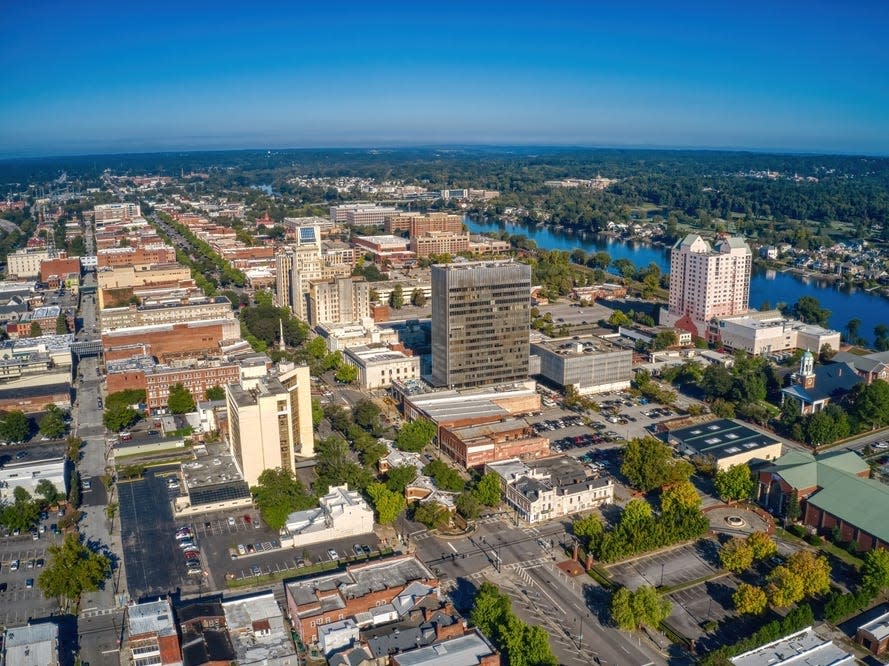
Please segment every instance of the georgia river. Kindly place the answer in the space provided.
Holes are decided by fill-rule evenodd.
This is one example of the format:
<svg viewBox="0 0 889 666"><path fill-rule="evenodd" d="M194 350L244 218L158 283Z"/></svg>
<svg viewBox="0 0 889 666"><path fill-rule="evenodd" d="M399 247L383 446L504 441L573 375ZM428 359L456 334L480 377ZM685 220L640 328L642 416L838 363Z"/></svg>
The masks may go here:
<svg viewBox="0 0 889 666"><path fill-rule="evenodd" d="M830 281L800 276L790 273L754 268L750 290L750 306L758 307L767 300L773 306L780 302L794 304L802 295L809 295L818 299L822 306L831 311L830 328L842 331L848 321L856 317L861 320L860 335L872 343L874 327L880 323L889 324L889 299L854 287L849 288ZM669 249L661 247L586 233L578 234L551 228L492 222L482 222L466 216L465 222L471 233L506 232L512 235L523 235L537 244L541 249L571 251L577 247L588 253L604 251L613 259L627 258L641 269L653 261L665 272L669 272Z"/></svg>

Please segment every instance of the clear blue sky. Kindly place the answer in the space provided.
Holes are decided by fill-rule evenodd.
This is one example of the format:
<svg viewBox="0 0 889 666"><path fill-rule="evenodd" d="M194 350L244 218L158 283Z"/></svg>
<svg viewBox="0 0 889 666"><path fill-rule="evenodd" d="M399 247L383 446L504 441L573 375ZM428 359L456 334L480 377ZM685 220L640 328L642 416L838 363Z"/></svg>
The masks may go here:
<svg viewBox="0 0 889 666"><path fill-rule="evenodd" d="M599 2L361 2L171 2L33 0L5 3L0 14L0 156L212 148L471 143L714 147L889 154L889 1L818 1Z"/></svg>

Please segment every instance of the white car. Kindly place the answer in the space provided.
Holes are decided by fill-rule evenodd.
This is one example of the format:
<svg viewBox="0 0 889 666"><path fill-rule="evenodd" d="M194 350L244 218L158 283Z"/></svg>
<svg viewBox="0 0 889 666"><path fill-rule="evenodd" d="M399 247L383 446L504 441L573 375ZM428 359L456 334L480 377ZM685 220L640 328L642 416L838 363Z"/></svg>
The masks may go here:
<svg viewBox="0 0 889 666"><path fill-rule="evenodd" d="M885 441L876 442L873 446L874 449L879 450L889 449L889 442Z"/></svg>
<svg viewBox="0 0 889 666"><path fill-rule="evenodd" d="M10 567L10 571L17 571L19 568L20 563L18 559L11 561Z"/></svg>

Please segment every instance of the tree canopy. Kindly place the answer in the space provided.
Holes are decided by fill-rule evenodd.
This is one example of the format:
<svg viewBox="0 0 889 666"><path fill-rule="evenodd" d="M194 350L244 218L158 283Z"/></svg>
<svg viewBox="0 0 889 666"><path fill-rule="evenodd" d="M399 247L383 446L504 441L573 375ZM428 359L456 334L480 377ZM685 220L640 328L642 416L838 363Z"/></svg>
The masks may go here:
<svg viewBox="0 0 889 666"><path fill-rule="evenodd" d="M30 433L30 422L27 416L20 410L12 410L0 416L0 438L8 442L21 442L27 439Z"/></svg>
<svg viewBox="0 0 889 666"><path fill-rule="evenodd" d="M377 519L380 524L391 524L404 509L406 505L404 495L401 493L390 490L384 483L371 483L367 488L366 492L371 499L375 510L377 514Z"/></svg>
<svg viewBox="0 0 889 666"><path fill-rule="evenodd" d="M66 419L68 414L52 403L47 408L46 412L39 425L39 432L43 435L55 439L63 437L68 431L68 425Z"/></svg>
<svg viewBox="0 0 889 666"><path fill-rule="evenodd" d="M46 597L57 598L63 607L77 604L83 593L98 590L103 581L111 575L111 564L108 556L95 552L82 542L80 536L74 533L68 533L61 544L52 544L47 548L48 558L47 566L38 577L37 584Z"/></svg>
<svg viewBox="0 0 889 666"><path fill-rule="evenodd" d="M265 469L259 476L257 485L251 488L254 500L260 511L264 522L273 529L280 530L284 525L289 514L295 511L304 510L317 506L316 498L307 493L301 482L295 478L291 470L282 468Z"/></svg>
<svg viewBox="0 0 889 666"><path fill-rule="evenodd" d="M177 383L169 387L169 392L167 404L170 413L175 414L186 414L192 412L196 409L195 401L190 391L181 383Z"/></svg>
<svg viewBox="0 0 889 666"><path fill-rule="evenodd" d="M672 605L669 599L660 596L652 587L643 585L636 590L631 592L628 588L622 587L616 591L612 598L611 609L612 617L619 628L625 631L634 631L645 625L655 629L668 617L672 609Z"/></svg>
<svg viewBox="0 0 889 666"><path fill-rule="evenodd" d="M437 433L437 426L431 421L424 418L420 418L402 425L396 437L395 442L396 447L403 451L414 452L419 452L430 443Z"/></svg>
<svg viewBox="0 0 889 666"><path fill-rule="evenodd" d="M629 441L623 451L623 462L620 472L626 476L632 486L646 492L670 484L688 480L693 470L692 466L685 461L675 458L670 447L654 437L647 436Z"/></svg>
<svg viewBox="0 0 889 666"><path fill-rule="evenodd" d="M720 499L725 502L743 500L751 497L756 486L749 466L745 464L739 464L717 472L714 481L714 487Z"/></svg>

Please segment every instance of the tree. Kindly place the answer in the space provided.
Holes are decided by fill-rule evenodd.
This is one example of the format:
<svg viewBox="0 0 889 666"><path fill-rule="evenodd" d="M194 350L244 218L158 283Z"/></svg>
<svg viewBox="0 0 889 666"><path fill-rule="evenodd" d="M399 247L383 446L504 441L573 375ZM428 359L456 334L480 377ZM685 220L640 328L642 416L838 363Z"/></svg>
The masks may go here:
<svg viewBox="0 0 889 666"><path fill-rule="evenodd" d="M30 421L21 410L12 410L4 414L0 420L0 437L5 441L12 443L22 442L27 439L30 433Z"/></svg>
<svg viewBox="0 0 889 666"><path fill-rule="evenodd" d="M366 492L373 502L374 508L377 514L377 519L380 524L392 524L406 506L403 494L390 490L384 483L372 483L367 488Z"/></svg>
<svg viewBox="0 0 889 666"><path fill-rule="evenodd" d="M312 415L312 419L313 427L317 429L318 425L320 424L324 417L324 411L319 400L313 397L311 403Z"/></svg>
<svg viewBox="0 0 889 666"><path fill-rule="evenodd" d="M752 474L748 465L742 463L717 472L714 481L714 487L720 499L724 502L745 500L750 498L754 492L755 484Z"/></svg>
<svg viewBox="0 0 889 666"><path fill-rule="evenodd" d="M404 493L406 486L414 481L417 476L417 469L411 465L401 465L389 469L386 475L386 485L392 492Z"/></svg>
<svg viewBox="0 0 889 666"><path fill-rule="evenodd" d="M655 629L668 617L672 609L672 603L667 599L661 597L651 586L641 586L635 592L631 592L626 588L621 588L612 596L611 615L620 629L627 631L637 630L646 625Z"/></svg>
<svg viewBox="0 0 889 666"><path fill-rule="evenodd" d="M585 546L589 550L593 549L605 531L601 518L597 514L593 513L585 516L574 519L571 526L572 533L578 538L582 540Z"/></svg>
<svg viewBox="0 0 889 666"><path fill-rule="evenodd" d="M699 385L706 398L710 400L729 397L734 386L734 378L728 369L721 365L711 365L705 369L701 378Z"/></svg>
<svg viewBox="0 0 889 666"><path fill-rule="evenodd" d="M402 451L415 452L419 452L430 443L437 433L437 426L431 421L424 418L418 418L418 419L402 425L396 437L395 442L396 447Z"/></svg>
<svg viewBox="0 0 889 666"><path fill-rule="evenodd" d="M749 534L745 540L752 550L754 560L757 561L763 560L776 554L777 552L777 545L766 532L761 532L757 531Z"/></svg>
<svg viewBox="0 0 889 666"><path fill-rule="evenodd" d="M801 550L794 553L788 558L786 566L802 579L803 585L804 596L814 596L827 592L830 588L830 565L825 556L818 556L807 550Z"/></svg>
<svg viewBox="0 0 889 666"><path fill-rule="evenodd" d="M67 318L64 312L60 312L60 313L57 317L55 327L55 333L61 335L67 334L69 331Z"/></svg>
<svg viewBox="0 0 889 666"><path fill-rule="evenodd" d="M103 581L111 575L111 562L105 555L92 551L77 534L68 533L61 544L53 544L48 547L48 564L38 578L37 584L46 597L58 599L61 606L66 607L72 604L76 606L82 594L98 590Z"/></svg>
<svg viewBox="0 0 889 666"><path fill-rule="evenodd" d="M723 545L719 552L720 562L722 567L736 573L744 571L750 567L754 560L754 552L752 546L744 539L738 537L734 537Z"/></svg>
<svg viewBox="0 0 889 666"><path fill-rule="evenodd" d="M789 607L805 598L805 583L796 572L784 565L778 565L771 573L768 578L769 582L766 589L768 596L776 607L782 608Z"/></svg>
<svg viewBox="0 0 889 666"><path fill-rule="evenodd" d="M52 404L48 406L45 414L39 425L39 431L42 435L54 439L62 438L68 432L68 425L65 418L67 414L55 405Z"/></svg>
<svg viewBox="0 0 889 666"><path fill-rule="evenodd" d="M671 330L666 330L664 331L659 331L656 335L652 343L653 349L657 351L663 350L678 344L678 338L675 332Z"/></svg>
<svg viewBox="0 0 889 666"><path fill-rule="evenodd" d="M196 409L195 401L189 390L180 382L169 387L169 394L167 404L169 411L173 414L184 414L192 412Z"/></svg>
<svg viewBox="0 0 889 666"><path fill-rule="evenodd" d="M80 473L76 468L71 468L69 475L68 492L68 500L70 504L76 508L80 506L82 498L81 491L81 478Z"/></svg>
<svg viewBox="0 0 889 666"><path fill-rule="evenodd" d="M461 516L467 520L474 520L478 518L481 510L481 506L477 497L473 492L465 491L455 499L455 505L458 512Z"/></svg>
<svg viewBox="0 0 889 666"><path fill-rule="evenodd" d="M61 494L52 482L48 479L45 478L40 480L35 488L35 492L44 499L45 502L49 505L55 504L58 501L64 497Z"/></svg>
<svg viewBox="0 0 889 666"><path fill-rule="evenodd" d="M800 297L792 310L795 317L806 323L812 324L816 324L827 329L829 322L831 311L822 307L820 303L815 297L806 295Z"/></svg>
<svg viewBox="0 0 889 666"><path fill-rule="evenodd" d="M632 439L625 447L623 453L623 463L621 467L621 473L626 476L632 486L644 492L672 483L688 480L694 468L689 463L674 458L671 448L664 443L653 437L647 436L642 438Z"/></svg>
<svg viewBox="0 0 889 666"><path fill-rule="evenodd" d="M334 375L335 380L342 383L347 384L355 382L358 377L358 369L356 366L346 363L342 363Z"/></svg>
<svg viewBox="0 0 889 666"><path fill-rule="evenodd" d="M823 364L828 362L834 357L837 352L833 349L829 343L824 343L821 347L819 353L819 362Z"/></svg>
<svg viewBox="0 0 889 666"><path fill-rule="evenodd" d="M225 400L225 389L219 385L215 385L206 389L205 394L206 400L211 401Z"/></svg>
<svg viewBox="0 0 889 666"><path fill-rule="evenodd" d="M13 493L14 500L12 504L6 504L0 512L0 522L11 531L17 529L23 531L31 529L37 522L39 518L40 508L36 502L32 501L30 494L22 487L16 487Z"/></svg>
<svg viewBox="0 0 889 666"><path fill-rule="evenodd" d="M785 510L785 517L787 521L792 523L797 521L801 515L801 508L797 491L792 489L788 497L788 501Z"/></svg>
<svg viewBox="0 0 889 666"><path fill-rule="evenodd" d="M495 585L489 582L483 582L475 597L470 617L471 622L484 634L494 641L499 633L499 627L505 622L505 618L511 614L511 605L509 597L501 593Z"/></svg>
<svg viewBox="0 0 889 666"><path fill-rule="evenodd" d="M747 583L740 583L732 598L736 611L741 614L745 614L760 615L766 608L768 604L768 598L765 591L759 587L754 586Z"/></svg>
<svg viewBox="0 0 889 666"><path fill-rule="evenodd" d="M501 500L501 487L500 478L498 474L494 472L486 472L476 485L473 491L476 497L481 504L490 507L494 507L499 505Z"/></svg>
<svg viewBox="0 0 889 666"><path fill-rule="evenodd" d="M438 502L433 501L420 504L414 511L413 519L425 525L429 528L439 529L447 526L450 521L450 512L445 506Z"/></svg>
<svg viewBox="0 0 889 666"><path fill-rule="evenodd" d="M381 413L380 407L371 400L364 398L357 402L353 408L352 415L355 422L367 431L374 432L379 428L379 417Z"/></svg>
<svg viewBox="0 0 889 666"><path fill-rule="evenodd" d="M389 296L389 306L395 309L401 309L404 304L404 299L403 288L400 284L396 284Z"/></svg>
<svg viewBox="0 0 889 666"><path fill-rule="evenodd" d="M665 513L672 513L682 508L694 510L698 510L701 505L701 498L691 481L685 480L673 484L667 487L661 494L661 510Z"/></svg>
<svg viewBox="0 0 889 666"><path fill-rule="evenodd" d="M851 344L858 344L860 333L860 329L862 322L862 320L858 318L853 318L846 324L845 329L847 333L846 340Z"/></svg>
<svg viewBox="0 0 889 666"><path fill-rule="evenodd" d="M651 525L653 518L653 512L650 504L643 499L631 499L625 506L620 518L620 527L623 531L631 533L640 529L643 529Z"/></svg>
<svg viewBox="0 0 889 666"><path fill-rule="evenodd" d="M423 307L425 304L427 299L423 290L419 288L415 288L412 293L411 298L411 302L413 306L419 307Z"/></svg>
<svg viewBox="0 0 889 666"><path fill-rule="evenodd" d="M258 478L257 485L251 488L254 500L259 509L266 524L273 529L280 530L286 522L287 518L292 512L311 508L317 505L315 498L308 494L300 481L296 479L290 469L281 468L265 469Z"/></svg>
<svg viewBox="0 0 889 666"><path fill-rule="evenodd" d="M850 395L851 407L849 411L853 419L865 427L876 428L889 424L889 385L886 381L877 379L870 384L861 383L852 390Z"/></svg>
<svg viewBox="0 0 889 666"><path fill-rule="evenodd" d="M324 338L320 336L316 336L307 342L304 347L305 351L310 358L317 360L323 359L328 353L326 342Z"/></svg>
<svg viewBox="0 0 889 666"><path fill-rule="evenodd" d="M432 478L436 486L442 490L453 492L462 492L465 487L465 481L454 468L438 459L432 459L423 469L424 473Z"/></svg>
<svg viewBox="0 0 889 666"><path fill-rule="evenodd" d="M626 314L619 310L614 310L608 320L608 324L615 327L622 327L631 326L633 322Z"/></svg>
<svg viewBox="0 0 889 666"><path fill-rule="evenodd" d="M115 432L121 432L135 423L141 418L141 413L129 407L115 404L116 405L107 405L103 415L103 423L108 430Z"/></svg>
<svg viewBox="0 0 889 666"><path fill-rule="evenodd" d="M889 587L889 551L881 548L875 548L867 553L864 558L864 562L861 569L861 574L862 586L874 595L879 594Z"/></svg>
<svg viewBox="0 0 889 666"><path fill-rule="evenodd" d="M42 329L40 325L37 321L33 321L30 326L29 333L29 337L38 337L43 335Z"/></svg>

